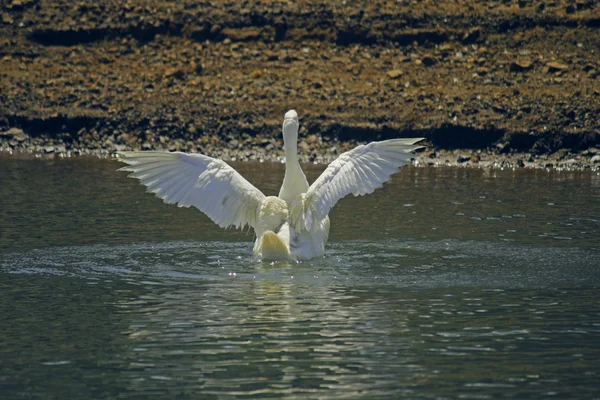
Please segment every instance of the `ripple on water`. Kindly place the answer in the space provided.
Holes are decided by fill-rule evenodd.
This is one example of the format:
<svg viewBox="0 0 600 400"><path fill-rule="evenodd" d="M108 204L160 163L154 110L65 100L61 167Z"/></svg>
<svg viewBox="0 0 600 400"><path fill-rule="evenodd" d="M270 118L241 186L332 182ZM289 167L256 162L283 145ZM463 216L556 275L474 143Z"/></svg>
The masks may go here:
<svg viewBox="0 0 600 400"><path fill-rule="evenodd" d="M598 178L588 175L500 172L406 169L373 195L342 200L333 210L331 239L326 256L304 263L257 263L251 258L251 235L220 230L194 210L166 206L122 174L115 174L116 164L79 161L46 166L42 163L0 165L3 177L0 237L0 385L5 398L57 398L71 393L94 398L302 397L319 398L430 398L571 397L591 398L597 394L600 305L596 300L599 283ZM240 170L260 187L276 193L283 171L280 166L241 166ZM321 171L309 170L309 180Z"/></svg>
<svg viewBox="0 0 600 400"><path fill-rule="evenodd" d="M77 349L59 346L62 357L46 356L38 363L47 368L70 368L67 373L53 372L53 382L69 385L68 374L77 373L79 382L92 382L99 374L120 393L127 393L134 397L178 393L183 390L202 395L262 397L270 396L351 397L359 393L387 397L431 398L463 387L465 395L486 393L493 397L503 394L512 385L519 394L528 391L529 376L562 377L546 387L561 393L565 378L562 369L572 367L573 354L581 354L578 373L591 372L592 354L585 344L599 330L591 316L600 311L594 303L582 308L573 290L491 289L450 285L424 288L422 284L402 288L368 278L374 273L382 274L377 258L366 258L347 268L330 255L319 262L285 265L239 261L235 253L246 251L241 244L218 244L215 248L229 248L223 268L198 264L194 259L210 249L195 253L194 243L180 242L155 246L143 244L112 249L111 261L133 253L141 261L134 271L142 281L156 277L143 260L152 250L179 249L188 255L173 259L168 270L188 271L180 276L163 275L161 286L147 285L127 289L127 284L111 288L103 280L95 292L73 304L72 282L87 276L88 268L67 276L56 276L54 304L62 310L44 330L46 351L54 352L56 343L64 343L64 333L64 322L82 319L77 328ZM410 253L449 251L471 248L464 243L376 243L374 255L381 252ZM8 359L13 368L28 351L33 331L21 322L14 328L25 334L9 346L20 354ZM28 378L43 383L43 370L21 366L10 371L27 371ZM97 248L79 249L78 258L86 253L95 267L101 262ZM335 244L336 257L345 257L348 250L367 243ZM102 270L117 282L130 277L132 272ZM44 317L50 304L40 304L27 315ZM350 283L333 280L332 272L352 277ZM531 358L552 358L552 363L530 363ZM576 308L579 326L567 325ZM148 258L164 273L165 261ZM202 281L209 268L218 279ZM565 348L545 351L542 342ZM397 267L396 274L411 267L406 261ZM227 273L228 268L240 271L234 280ZM291 274L303 276L305 280L291 280ZM97 357L92 364L85 357L91 354ZM367 272L353 271L362 266ZM33 283L29 274L25 283ZM47 275L40 282L48 282Z"/></svg>
<svg viewBox="0 0 600 400"><path fill-rule="evenodd" d="M257 263L251 255L251 243L225 242L180 242L64 247L4 254L0 259L0 269L12 274L34 274L78 276L89 279L106 278L113 276L132 279L144 284L158 284L165 281L218 280L267 278L272 279L293 279L325 285L331 280L343 279L348 283L367 285L394 285L400 287L451 287L455 286L494 287L542 287L598 284L600 280L596 271L599 260L599 254L591 249L531 247L510 243L492 243L454 240L424 241L383 240L379 241L354 241L331 244L325 257L302 263L277 262L273 263Z"/></svg>

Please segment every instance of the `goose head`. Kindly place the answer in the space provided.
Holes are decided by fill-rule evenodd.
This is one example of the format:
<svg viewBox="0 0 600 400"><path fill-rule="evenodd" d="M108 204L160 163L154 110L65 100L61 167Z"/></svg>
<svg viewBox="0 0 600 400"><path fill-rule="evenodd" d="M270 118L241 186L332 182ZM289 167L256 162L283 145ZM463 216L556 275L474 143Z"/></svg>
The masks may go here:
<svg viewBox="0 0 600 400"><path fill-rule="evenodd" d="M282 131L283 131L284 144L286 147L291 146L295 146L297 143L299 126L298 115L295 110L289 110L284 117L283 127Z"/></svg>

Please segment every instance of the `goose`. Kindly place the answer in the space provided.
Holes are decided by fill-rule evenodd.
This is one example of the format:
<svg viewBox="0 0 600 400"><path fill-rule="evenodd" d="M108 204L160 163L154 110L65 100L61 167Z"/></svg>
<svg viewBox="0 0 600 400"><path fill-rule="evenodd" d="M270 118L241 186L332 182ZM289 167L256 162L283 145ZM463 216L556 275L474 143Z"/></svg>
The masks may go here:
<svg viewBox="0 0 600 400"><path fill-rule="evenodd" d="M291 110L285 113L282 130L285 156L285 175L278 196L266 196L224 161L201 154L191 154L180 152L141 151L119 152L119 159L128 165L118 170L130 172L129 177L136 178L152 193L167 203L173 203L181 207L196 207L222 228L233 227L242 229L246 226L253 228L256 235L253 252L256 257L265 261L291 260L301 261L324 255L330 227L329 212L339 200L350 194L356 196L369 194L381 186L402 166L410 162L411 152L421 147L414 145L424 138L396 139L380 141L358 146L342 154L328 166L310 186L300 165L297 152L299 121L297 111Z"/></svg>

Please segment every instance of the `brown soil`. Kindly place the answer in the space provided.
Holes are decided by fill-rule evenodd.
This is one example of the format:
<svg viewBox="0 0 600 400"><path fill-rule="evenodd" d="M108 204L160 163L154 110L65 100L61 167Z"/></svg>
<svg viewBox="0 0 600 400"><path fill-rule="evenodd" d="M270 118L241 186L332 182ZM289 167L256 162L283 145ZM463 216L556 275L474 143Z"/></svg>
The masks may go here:
<svg viewBox="0 0 600 400"><path fill-rule="evenodd" d="M577 152L582 158L595 156L600 146L600 6L593 1L429 1L333 1L317 0L240 2L234 1L102 0L7 0L2 3L0 27L0 143L5 148L57 152L111 151L127 148L190 150L216 155L242 151L238 158L250 158L258 147L266 159L280 143L279 134L283 112L294 107L302 117L301 150L309 160L324 160L358 141L407 136L426 136L431 151L466 149L470 160L479 148L497 154L524 152L533 157L558 151Z"/></svg>

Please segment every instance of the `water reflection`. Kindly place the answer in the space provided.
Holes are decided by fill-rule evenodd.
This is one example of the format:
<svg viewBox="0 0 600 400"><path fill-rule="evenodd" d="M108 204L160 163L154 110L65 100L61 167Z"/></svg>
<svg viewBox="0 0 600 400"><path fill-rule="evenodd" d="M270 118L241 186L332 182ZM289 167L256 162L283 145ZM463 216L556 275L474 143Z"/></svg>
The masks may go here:
<svg viewBox="0 0 600 400"><path fill-rule="evenodd" d="M560 394L593 392L600 335L599 305L591 300L598 288L597 257L582 251L556 251L545 259L542 252L498 249L493 246L478 248L476 243L384 243L358 259L351 254L364 253L367 243L338 244L319 262L258 264L243 256L246 244L175 242L156 245L89 246L6 254L0 264L4 282L10 282L12 290L2 290L3 317L13 322L2 326L3 375L17 383L9 393L25 393L27 379L38 381L36 395L82 390L90 395L120 393L123 398L164 394L265 397L292 395L338 397L355 395L425 397L480 394L483 387L488 397L516 393L539 394L540 387ZM556 278L561 267L577 277ZM472 259L477 254L493 267ZM530 267L541 269L546 265L547 271L530 272ZM500 260L516 259L515 265Z"/></svg>
<svg viewBox="0 0 600 400"><path fill-rule="evenodd" d="M569 173L565 180L540 171L531 172L406 169L383 190L369 197L348 199L334 209L332 240L325 257L302 263L256 263L251 256L251 235L218 229L196 211L164 206L135 183L114 172L115 163L81 160L46 167L43 163L0 163L1 228L0 259L0 389L7 398L233 398L303 397L318 398L422 398L569 397L592 398L597 390L600 337L600 304L595 300L600 282L598 187L591 184L592 175ZM281 167L249 165L241 171L269 194L278 191ZM28 176L40 178L33 182L20 183Z"/></svg>
<svg viewBox="0 0 600 400"><path fill-rule="evenodd" d="M600 187L594 184L597 174L584 172L511 171L421 168L405 168L383 189L365 197L344 199L332 211L331 242L361 239L405 238L439 240L443 239L509 241L531 245L596 247L600 233ZM221 240L251 242L253 238L251 233L219 229L207 218L196 210L165 206L160 200L144 193L144 187L114 170L120 165L112 160L83 159L55 161L48 169L48 161L1 160L0 172L0 249L28 248L59 245L181 240ZM240 172L267 194L277 194L284 167L277 164L247 164L235 165ZM314 179L323 169L319 166L307 166L308 179Z"/></svg>
<svg viewBox="0 0 600 400"><path fill-rule="evenodd" d="M127 332L136 345L127 356L135 363L141 359L153 362L153 366L146 368L143 375L152 379L175 380L183 376L196 379L205 394L251 394L314 393L327 388L352 392L364 386L373 389L377 387L371 380L377 367L375 344L363 335L376 332L376 327L364 323L351 307L344 306L342 302L348 295L330 290L328 286L316 286L308 297L307 288L287 280L270 278L254 279L236 277L236 282L210 288L218 293L209 294L202 288L186 288L145 299L151 306L136 306L135 325ZM258 268L256 273L269 275L289 272ZM137 388L143 391L147 384L143 384ZM227 387L223 386L223 379L227 379Z"/></svg>
<svg viewBox="0 0 600 400"><path fill-rule="evenodd" d="M174 242L162 244L72 247L4 254L0 266L4 280L13 290L2 290L3 318L12 321L3 330L4 375L17 383L34 378L42 392L56 393L58 386L91 393L121 392L131 396L174 393L254 396L260 398L271 395L351 396L356 393L383 396L426 397L451 393L470 394L484 387L491 397L509 388L536 393L542 375L557 393L575 384L585 392L593 377L600 329L594 318L600 311L596 302L589 301L598 286L597 257L582 250L558 250L544 258L544 252L503 248L448 242L380 243L376 248L360 242L334 245L328 256L316 262L259 264L246 257L247 244ZM577 356L576 374L588 374L590 380L577 383L574 375L564 375L562 369L570 365ZM553 359L551 363L530 362L532 357ZM559 277L561 266L573 276L566 279ZM14 393L25 390L23 383L14 387ZM95 379L102 376L108 387Z"/></svg>

